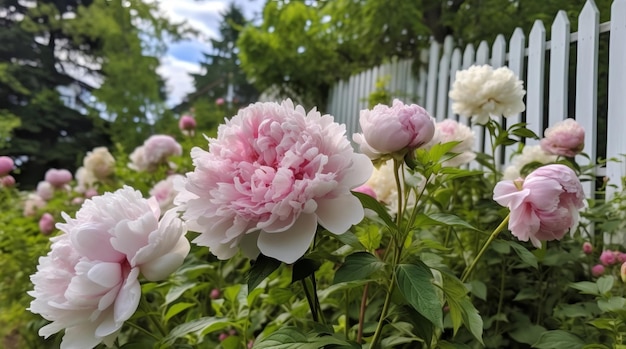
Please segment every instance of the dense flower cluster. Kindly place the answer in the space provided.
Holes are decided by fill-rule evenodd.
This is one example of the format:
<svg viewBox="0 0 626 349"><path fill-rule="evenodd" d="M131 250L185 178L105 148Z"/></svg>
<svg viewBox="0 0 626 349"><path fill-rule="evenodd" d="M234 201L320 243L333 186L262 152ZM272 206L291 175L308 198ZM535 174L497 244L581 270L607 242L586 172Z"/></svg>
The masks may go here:
<svg viewBox="0 0 626 349"><path fill-rule="evenodd" d="M292 263L305 254L314 238L318 223L334 234L341 234L364 218L363 206L349 191L365 182L372 172L372 162L364 155L355 153L345 135L345 127L334 122L331 115L322 115L314 109L307 113L302 106L294 106L290 99L281 103L257 103L240 110L238 114L219 127L217 138L209 140L209 152L197 147L191 151L195 171L188 173L176 201L190 229L202 233L193 242L208 247L220 259L230 258L240 249L254 259L259 252L287 263Z"/></svg>
<svg viewBox="0 0 626 349"><path fill-rule="evenodd" d="M143 145L136 148L129 156L131 163L128 165L131 169L142 172L146 171L150 172L155 170L161 164L166 163L169 157L182 155L182 147L175 139L167 135L153 135L146 140Z"/></svg>
<svg viewBox="0 0 626 349"><path fill-rule="evenodd" d="M29 310L52 322L39 330L40 335L47 337L63 329L65 334L60 348L92 348L102 342L110 345L126 320L135 312L139 302L141 291L138 279L140 272L147 279L153 281L162 280L181 265L189 250L189 244L185 237L186 228L175 212L170 210L159 222L160 211L156 202L142 198L141 194L129 187L86 200L74 219L63 213L66 223L58 223L56 227L64 233L51 239L53 243L48 255L40 258L37 272L30 277L35 288L28 293L33 297Z"/></svg>

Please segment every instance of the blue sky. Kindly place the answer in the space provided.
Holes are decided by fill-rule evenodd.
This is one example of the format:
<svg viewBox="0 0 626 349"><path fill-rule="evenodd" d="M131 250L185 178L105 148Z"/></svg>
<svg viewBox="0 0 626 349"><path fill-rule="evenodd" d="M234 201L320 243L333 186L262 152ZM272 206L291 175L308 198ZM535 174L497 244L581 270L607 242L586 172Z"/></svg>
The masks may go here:
<svg viewBox="0 0 626 349"><path fill-rule="evenodd" d="M186 94L193 91L192 77L188 73L200 73L200 63L203 59L203 53L210 49L210 38L219 38L219 26L221 19L221 14L228 6L230 2L235 2L242 10L247 19L259 18L266 0L160 0L159 5L164 14L174 22L179 22L183 21L199 32L198 36L185 41L171 44L166 54L161 60L161 65L158 69L159 74L166 79L169 96L167 103L171 106L178 104Z"/></svg>

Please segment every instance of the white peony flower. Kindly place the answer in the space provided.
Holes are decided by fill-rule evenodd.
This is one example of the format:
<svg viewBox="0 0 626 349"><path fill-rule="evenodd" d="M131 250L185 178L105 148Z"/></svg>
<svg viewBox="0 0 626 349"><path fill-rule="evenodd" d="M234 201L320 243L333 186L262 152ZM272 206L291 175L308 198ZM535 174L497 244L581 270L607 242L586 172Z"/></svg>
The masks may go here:
<svg viewBox="0 0 626 349"><path fill-rule="evenodd" d="M92 173L98 180L102 180L106 178L112 174L114 170L115 164L115 159L111 154L106 147L96 147L91 151L87 153L83 160L83 164L84 168Z"/></svg>
<svg viewBox="0 0 626 349"><path fill-rule="evenodd" d="M125 321L133 315L139 303L141 289L138 279L140 273L150 281L162 280L180 266L188 253L190 246L185 237L186 229L175 211L168 211L159 222L160 212L156 200L145 200L138 191L125 187L113 193L109 193L86 200L74 219L63 213L66 223L59 223L55 226L64 233L52 239L53 243L48 255L40 258L37 272L30 277L35 288L28 294L34 297L29 310L52 322L40 329L39 334L46 337L65 329L61 348L93 348L102 342L111 345Z"/></svg>
<svg viewBox="0 0 626 349"><path fill-rule="evenodd" d="M165 179L158 182L154 186L149 192L150 195L156 199L159 204L161 211L166 211L174 207L174 199L179 192L174 188L174 181L185 179L183 175L175 174L169 176Z"/></svg>
<svg viewBox="0 0 626 349"><path fill-rule="evenodd" d="M534 162L545 164L556 162L557 156L546 153L541 147L540 145L534 145L532 146L525 146L520 154L517 154L512 158L511 163L504 171L503 176L503 180L513 180L522 177L521 171L525 166Z"/></svg>
<svg viewBox="0 0 626 349"><path fill-rule="evenodd" d="M525 92L522 81L518 79L510 69L506 67L495 69L488 65L473 66L465 70L456 72L456 79L448 96L453 100L452 109L454 113L467 117L471 117L475 123L486 124L491 117L502 116L506 117L515 115L525 110L523 99Z"/></svg>

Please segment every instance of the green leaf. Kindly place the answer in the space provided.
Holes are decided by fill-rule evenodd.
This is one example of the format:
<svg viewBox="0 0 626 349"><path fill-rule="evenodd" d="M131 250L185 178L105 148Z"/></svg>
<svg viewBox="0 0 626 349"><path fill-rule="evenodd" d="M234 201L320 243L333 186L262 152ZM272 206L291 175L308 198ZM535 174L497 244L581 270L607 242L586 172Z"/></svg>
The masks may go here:
<svg viewBox="0 0 626 349"><path fill-rule="evenodd" d="M602 329L614 332L616 329L621 323L621 321L619 320L603 318L599 318L601 319L597 319L590 321L589 320L589 324L599 329Z"/></svg>
<svg viewBox="0 0 626 349"><path fill-rule="evenodd" d="M293 263L292 274L292 283L302 280L309 276L314 275L315 271L317 271L322 264L318 261L307 258L303 258Z"/></svg>
<svg viewBox="0 0 626 349"><path fill-rule="evenodd" d="M583 282L578 282L570 285L570 288L571 287L580 291L584 294L597 295L599 295L599 292L598 285L595 283L587 281L581 281Z"/></svg>
<svg viewBox="0 0 626 349"><path fill-rule="evenodd" d="M470 292L476 297L482 300L486 301L487 297L487 289L486 284L479 280L474 280L469 283L470 285Z"/></svg>
<svg viewBox="0 0 626 349"><path fill-rule="evenodd" d="M411 306L426 318L439 328L443 328L443 316L442 307L437 292L437 288L432 284L433 276L428 266L420 262L413 264L404 264L398 265L396 270L397 276L397 283L400 291Z"/></svg>
<svg viewBox="0 0 626 349"><path fill-rule="evenodd" d="M224 318L208 317L204 317L193 321L181 324L173 329L163 340L163 345L167 346L171 346L177 339L189 334L194 333L201 337L203 333L207 333L228 327L231 324Z"/></svg>
<svg viewBox="0 0 626 349"><path fill-rule="evenodd" d="M378 201L369 195L357 192L352 192L352 194L356 196L361 202L364 207L372 210L376 212L381 219L383 220L386 225L394 230L397 230L397 226L383 205Z"/></svg>
<svg viewBox="0 0 626 349"><path fill-rule="evenodd" d="M538 268L537 257L531 253L528 249L521 245L513 241L503 241L512 247L514 251L523 262L532 267L536 269Z"/></svg>
<svg viewBox="0 0 626 349"><path fill-rule="evenodd" d="M540 138L532 131L524 127L521 128L517 128L513 130L510 131L511 134L521 137L536 139Z"/></svg>
<svg viewBox="0 0 626 349"><path fill-rule="evenodd" d="M342 242L344 244L352 247L356 249L361 250L365 249L365 246L362 245L359 239L355 234L350 231L348 231L342 234L330 234L329 232L329 236L331 236Z"/></svg>
<svg viewBox="0 0 626 349"><path fill-rule="evenodd" d="M262 281L280 267L281 263L280 261L270 257L260 254L256 261L253 264L248 274L248 291L250 291L257 287Z"/></svg>
<svg viewBox="0 0 626 349"><path fill-rule="evenodd" d="M174 316L178 314L184 310L194 306L195 304L196 303L191 303L181 302L173 305L168 309L164 317L164 319L166 322Z"/></svg>
<svg viewBox="0 0 626 349"><path fill-rule="evenodd" d="M608 299L599 299L597 303L599 308L604 312L613 312L623 310L626 305L626 299L622 297L612 297Z"/></svg>
<svg viewBox="0 0 626 349"><path fill-rule="evenodd" d="M541 336L546 330L544 327L529 323L527 324L514 326L514 330L508 333L517 342L531 345L537 342Z"/></svg>
<svg viewBox="0 0 626 349"><path fill-rule="evenodd" d="M369 277L373 273L384 268L385 263L381 261L371 254L366 252L357 252L347 256L344 263L337 271L334 278L333 283L334 284L365 279Z"/></svg>
<svg viewBox="0 0 626 349"><path fill-rule="evenodd" d="M481 343L483 343L482 339L483 323L482 319L477 310L472 303L469 298L465 297L459 302L463 310L463 321L465 325L470 331L475 338Z"/></svg>
<svg viewBox="0 0 626 349"><path fill-rule="evenodd" d="M615 279L612 275L607 275L600 277L596 282L599 293L601 294L605 294L609 292L610 292L613 287Z"/></svg>
<svg viewBox="0 0 626 349"><path fill-rule="evenodd" d="M165 305L166 305L173 302L179 298L184 292L196 286L196 283L184 283L186 284L179 285L175 285L170 288L165 298Z"/></svg>
<svg viewBox="0 0 626 349"><path fill-rule="evenodd" d="M557 330L551 331L544 332L536 343L531 347L541 349L578 349L582 348L585 344L583 340L571 333L561 330Z"/></svg>
<svg viewBox="0 0 626 349"><path fill-rule="evenodd" d="M470 224L463 220L457 216L450 214L443 213L439 213L427 214L422 213L417 215L415 222L415 226L427 226L432 225L453 226L462 227L477 231L481 231Z"/></svg>
<svg viewBox="0 0 626 349"><path fill-rule="evenodd" d="M254 348L259 349L316 349L321 347L316 344L309 343L307 336L294 327L282 327L259 342L255 343Z"/></svg>

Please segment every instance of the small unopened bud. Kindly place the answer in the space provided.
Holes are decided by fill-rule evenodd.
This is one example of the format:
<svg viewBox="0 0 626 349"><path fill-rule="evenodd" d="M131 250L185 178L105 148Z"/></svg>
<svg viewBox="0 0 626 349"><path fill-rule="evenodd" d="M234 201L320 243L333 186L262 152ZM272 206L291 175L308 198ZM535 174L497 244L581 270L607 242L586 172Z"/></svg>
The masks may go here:
<svg viewBox="0 0 626 349"><path fill-rule="evenodd" d="M210 298L213 299L218 299L220 297L221 293L219 289L215 288L211 290L210 294Z"/></svg>
<svg viewBox="0 0 626 349"><path fill-rule="evenodd" d="M591 271L593 276L596 277L598 277L604 274L605 270L605 268L602 264L598 264L594 266L593 266Z"/></svg>
<svg viewBox="0 0 626 349"><path fill-rule="evenodd" d="M588 242L584 242L582 248L584 254L589 255L593 252L593 246Z"/></svg>
<svg viewBox="0 0 626 349"><path fill-rule="evenodd" d="M54 231L55 222L54 218L51 214L47 213L44 213L40 219L39 222L39 227L42 234L47 235Z"/></svg>

